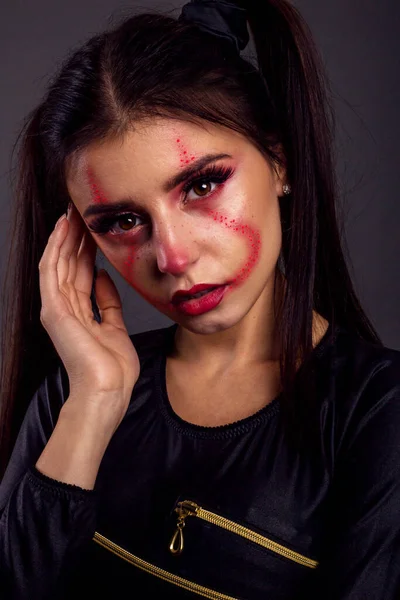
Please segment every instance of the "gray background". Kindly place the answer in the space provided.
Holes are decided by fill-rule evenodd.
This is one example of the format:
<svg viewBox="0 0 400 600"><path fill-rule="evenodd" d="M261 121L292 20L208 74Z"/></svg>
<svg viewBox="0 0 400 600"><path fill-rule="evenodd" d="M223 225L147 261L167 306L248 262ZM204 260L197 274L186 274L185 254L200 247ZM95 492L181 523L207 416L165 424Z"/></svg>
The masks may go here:
<svg viewBox="0 0 400 600"><path fill-rule="evenodd" d="M398 264L400 250L399 139L400 71L399 66L400 2L393 0L296 0L296 4L311 27L327 68L334 95L338 126L338 173L345 210L345 233L351 261L350 266L356 288L365 309L387 346L400 349L400 282ZM72 0L68 3L51 0L10 0L1 3L0 12L1 87L0 106L0 199L1 203L0 244L4 258L4 243L9 227L11 150L25 115L40 99L47 83L66 53L103 28L135 12L154 8L170 11L176 16L184 2L120 2L116 0ZM123 301L125 322L130 333L169 325L171 321L156 311L136 294L100 254L97 262L108 269L117 285ZM3 274L4 260L2 259L0 275Z"/></svg>

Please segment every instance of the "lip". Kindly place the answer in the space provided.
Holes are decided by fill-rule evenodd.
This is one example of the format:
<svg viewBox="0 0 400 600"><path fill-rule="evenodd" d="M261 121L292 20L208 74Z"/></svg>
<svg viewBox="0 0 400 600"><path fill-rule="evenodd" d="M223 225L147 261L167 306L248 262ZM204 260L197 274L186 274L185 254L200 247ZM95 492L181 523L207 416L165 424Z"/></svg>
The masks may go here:
<svg viewBox="0 0 400 600"><path fill-rule="evenodd" d="M201 292L210 288L215 288L220 287L221 284L201 283L202 284L197 284L188 290L179 290L174 293L171 300L172 304L180 303L182 298L188 295L191 295L196 293Z"/></svg>
<svg viewBox="0 0 400 600"><path fill-rule="evenodd" d="M216 287L208 293L201 297L188 300L183 300L179 301L179 294L177 299L173 305L175 309L189 316L197 316L213 309L220 304L230 284L224 284ZM206 289L211 286L204 286L204 289ZM196 291L202 291L201 289Z"/></svg>

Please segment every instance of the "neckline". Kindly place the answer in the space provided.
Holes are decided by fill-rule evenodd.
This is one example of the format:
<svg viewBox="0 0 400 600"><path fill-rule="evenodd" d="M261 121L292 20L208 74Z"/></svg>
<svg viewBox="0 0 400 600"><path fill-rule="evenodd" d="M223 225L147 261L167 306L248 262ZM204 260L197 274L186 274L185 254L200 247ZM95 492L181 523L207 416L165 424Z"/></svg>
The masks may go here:
<svg viewBox="0 0 400 600"><path fill-rule="evenodd" d="M166 339L155 366L155 382L158 392L160 410L168 424L181 434L198 439L228 439L247 432L275 416L280 409L281 392L270 402L255 413L237 421L217 426L204 426L191 423L181 418L173 409L168 396L166 384L166 362L168 353L173 343L178 324L176 323L166 329ZM310 354L307 364L322 356L330 342L334 340L339 329L338 325L334 327L330 321L327 330ZM299 368L296 374L296 379L304 367L305 362Z"/></svg>

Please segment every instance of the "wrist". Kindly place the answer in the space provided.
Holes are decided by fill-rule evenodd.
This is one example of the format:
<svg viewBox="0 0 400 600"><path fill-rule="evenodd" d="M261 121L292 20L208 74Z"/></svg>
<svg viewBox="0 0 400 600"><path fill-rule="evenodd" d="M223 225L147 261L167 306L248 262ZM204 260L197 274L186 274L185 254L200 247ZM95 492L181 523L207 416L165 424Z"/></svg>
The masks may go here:
<svg viewBox="0 0 400 600"><path fill-rule="evenodd" d="M82 432L94 429L97 433L106 437L111 437L121 421L126 410L126 403L124 403L122 393L118 392L95 392L91 391L89 395L82 392L77 393L71 392L67 400L62 407L60 413L60 418L71 423L75 427L82 428Z"/></svg>
<svg viewBox="0 0 400 600"><path fill-rule="evenodd" d="M61 410L55 427L46 445L35 466L38 471L51 478L69 484L76 485L85 489L93 489L101 461L112 436L120 421L115 416L115 408L118 402L119 396L113 397L108 394L104 399L102 395L93 395L89 398L80 393L79 398L73 395L68 398Z"/></svg>

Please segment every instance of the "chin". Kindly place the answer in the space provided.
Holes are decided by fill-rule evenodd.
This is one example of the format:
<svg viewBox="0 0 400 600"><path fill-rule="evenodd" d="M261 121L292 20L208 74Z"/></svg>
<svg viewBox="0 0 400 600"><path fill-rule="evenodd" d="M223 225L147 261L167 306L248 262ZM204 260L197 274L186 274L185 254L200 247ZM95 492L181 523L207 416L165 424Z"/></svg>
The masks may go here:
<svg viewBox="0 0 400 600"><path fill-rule="evenodd" d="M244 315L240 317L231 315L230 317L221 313L219 316L215 311L211 311L195 317L184 317L180 319L174 319L180 326L194 333L205 335L209 335L230 329L240 322Z"/></svg>

